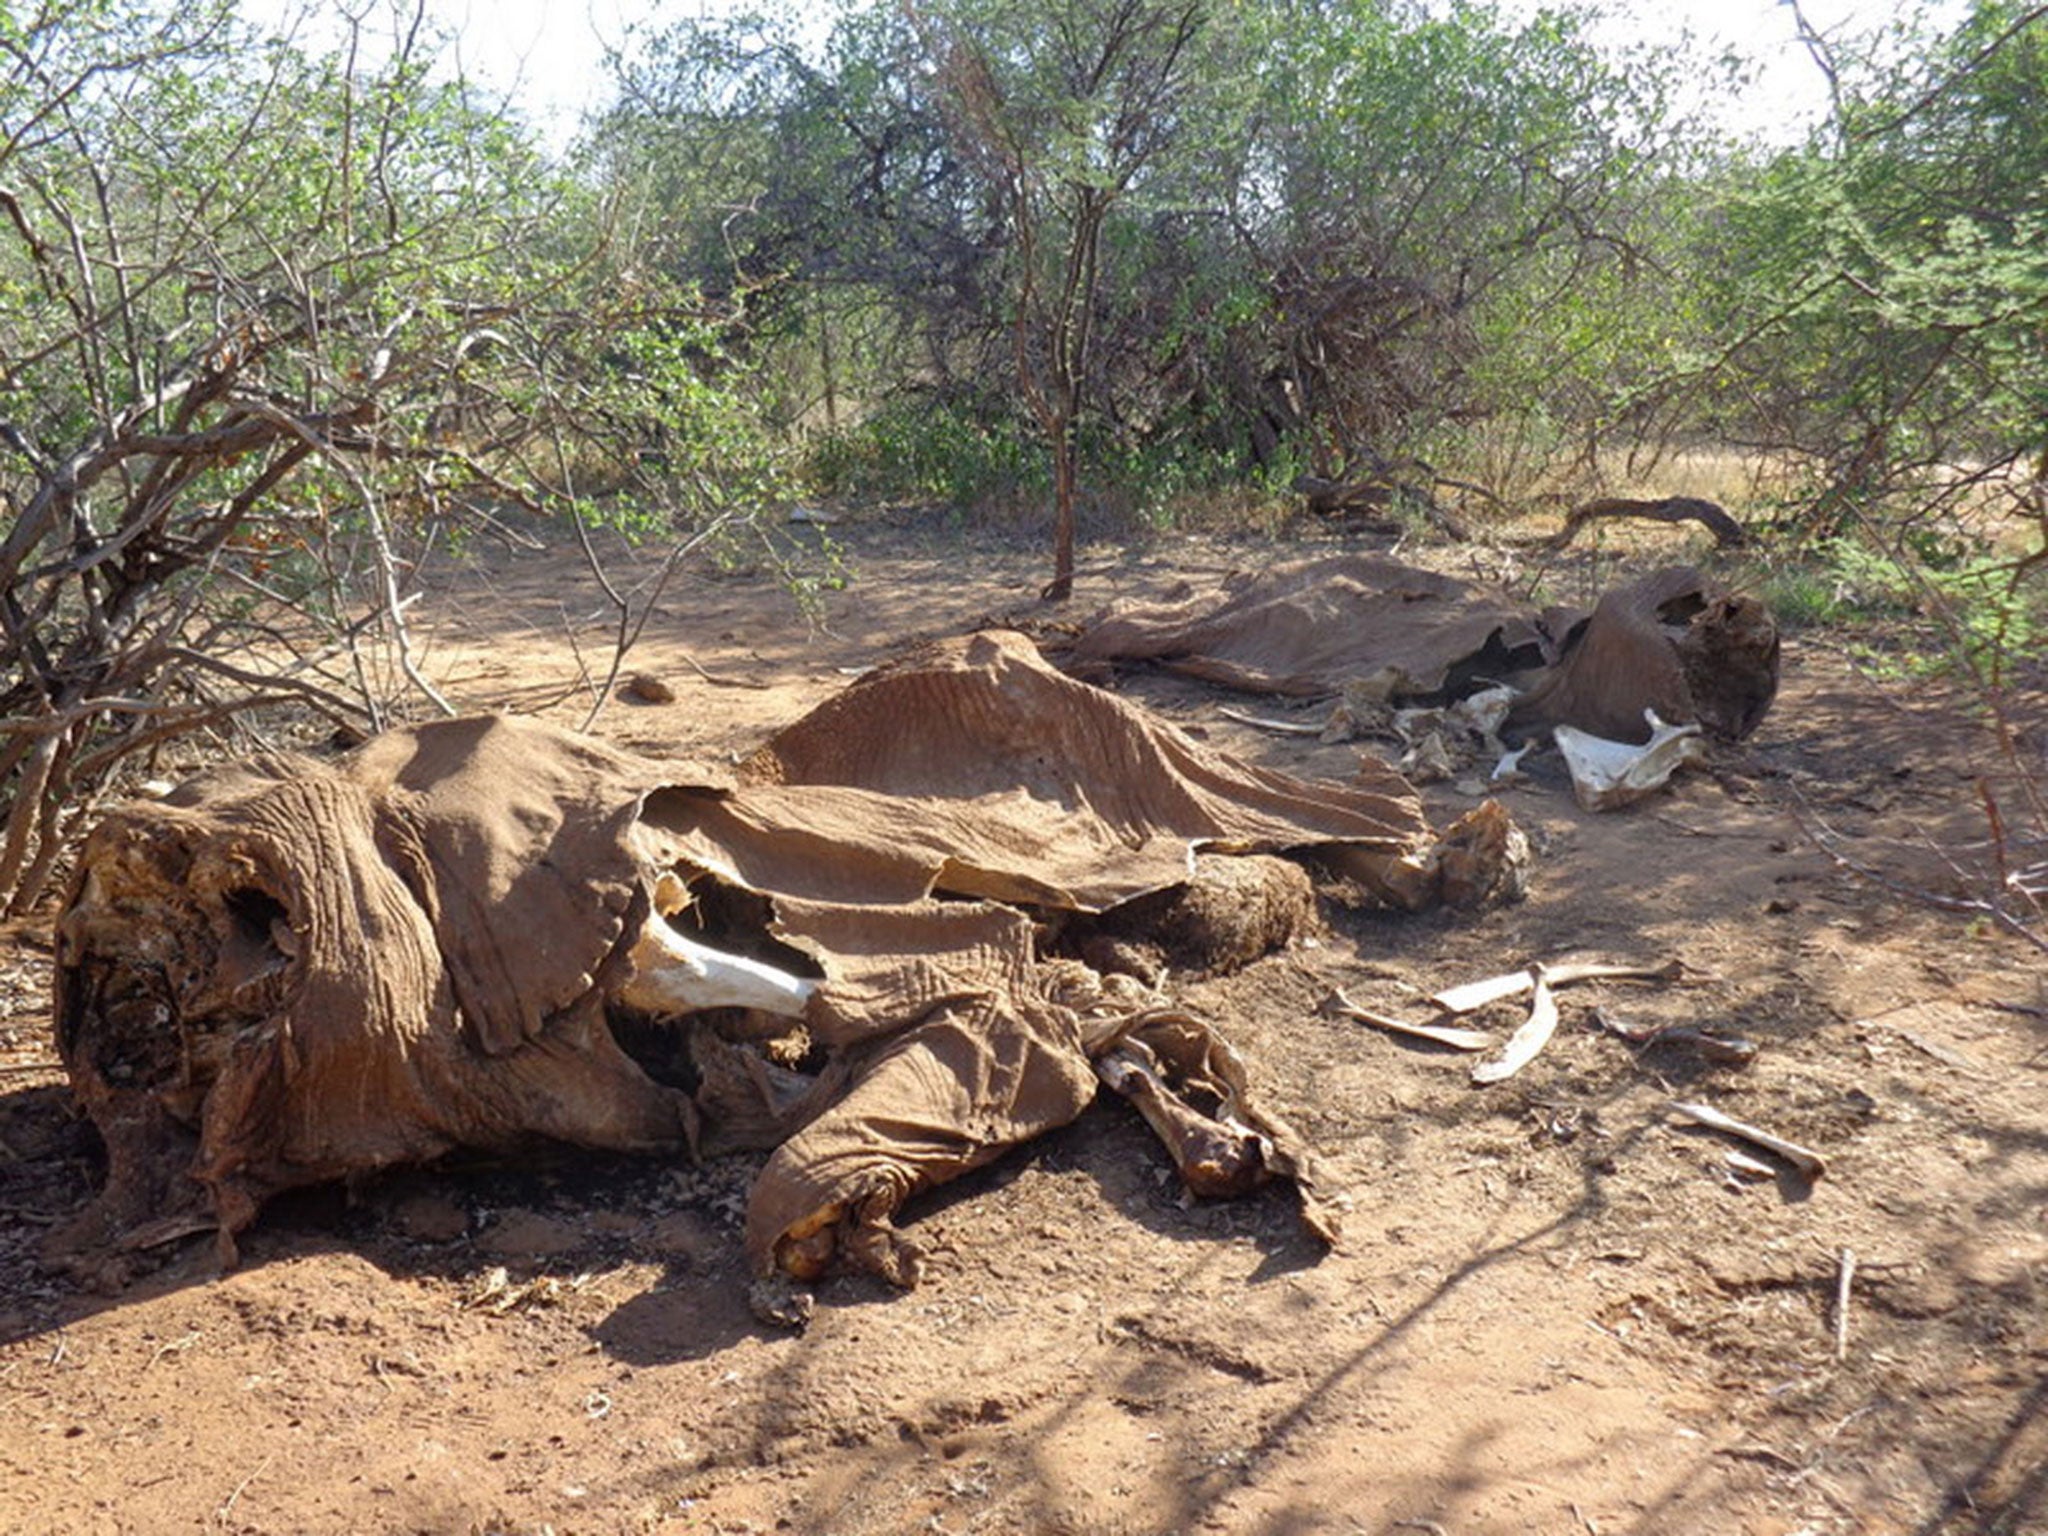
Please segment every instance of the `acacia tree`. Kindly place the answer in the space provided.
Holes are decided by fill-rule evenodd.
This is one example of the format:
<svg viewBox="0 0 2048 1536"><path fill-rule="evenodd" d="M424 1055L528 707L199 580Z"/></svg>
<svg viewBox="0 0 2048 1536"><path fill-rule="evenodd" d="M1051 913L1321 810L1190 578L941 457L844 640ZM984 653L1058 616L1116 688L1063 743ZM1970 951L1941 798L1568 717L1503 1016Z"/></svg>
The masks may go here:
<svg viewBox="0 0 2048 1536"><path fill-rule="evenodd" d="M1955 485L1955 466L1971 463L2005 481L2023 464L2038 483L2048 385L2048 250L2048 7L1981 0L1953 32L1885 53L1872 40L1810 41L1833 84L1833 111L1807 144L1741 168L1715 200L1693 260L1712 305L1707 332L1719 341L1696 376L1721 424L1754 447L1802 461L1817 470L1805 531L1832 535L1854 514L1939 506L1918 493Z"/></svg>
<svg viewBox="0 0 2048 1536"><path fill-rule="evenodd" d="M1222 476L1369 473L1376 462L1519 435L1551 445L1608 403L1600 380L1651 292L1669 290L1639 246L1666 126L1666 60L1607 66L1563 15L1512 28L1483 6L1453 5L1425 15L1364 0L1259 5L1076 0L1050 8L1014 0L878 0L846 9L823 44L773 16L686 25L667 35L633 68L607 140L623 160L655 164L697 215L676 267L748 293L752 344L776 349L776 376L813 378L811 397L874 407L875 445L897 464L975 456L1001 474L1014 428L1046 446L1055 511L1071 509L1083 464L1143 495L1159 480L1194 485Z"/></svg>
<svg viewBox="0 0 2048 1536"><path fill-rule="evenodd" d="M1966 893L1928 899L1993 920L2048 951L2048 777L2015 720L2014 677L2037 679L2048 626L2048 6L1979 0L1946 35L1910 31L1886 39L1807 36L1832 88L1832 111L1807 143L1738 169L1703 218L1694 269L1708 301L1708 345L1685 375L1706 418L1728 436L1804 472L1780 522L1787 541L1820 546L1840 568L1839 584L1880 590L1925 623L1942 664L1972 692L2001 749L1998 763L1976 765L1987 837L1953 856Z"/></svg>
<svg viewBox="0 0 2048 1536"><path fill-rule="evenodd" d="M1357 0L1285 7L1259 46L1260 107L1250 173L1232 199L1232 222L1251 269L1271 274L1266 369L1286 386L1286 411L1299 456L1319 477L1371 480L1416 457L1471 452L1475 440L1533 438L1540 448L1600 414L1604 370L1625 352L1649 293L1668 303L1647 244L1661 162L1673 146L1667 53L1610 61L1591 45L1568 9L1511 25L1485 5L1449 3L1419 14Z"/></svg>
<svg viewBox="0 0 2048 1536"><path fill-rule="evenodd" d="M1103 239L1109 219L1171 152L1188 147L1201 97L1221 84L1210 44L1210 0L1063 0L1031 8L997 0L951 0L924 8L905 0L925 54L922 81L959 147L991 190L1009 235L1009 315L1015 383L1050 452L1054 502L1054 568L1043 598L1062 602L1071 595L1075 561L1077 466L1076 428L1085 400L1103 291Z"/></svg>
<svg viewBox="0 0 2048 1536"><path fill-rule="evenodd" d="M639 464L635 449L686 474L703 466L702 445L667 430L702 409L681 339L707 330L702 313L587 232L594 224L510 123L433 78L417 32L375 68L250 39L225 5L59 0L26 17L0 6L0 504L9 516L0 565L0 909L21 910L44 890L69 833L122 764L191 731L222 730L271 704L310 708L354 729L415 707L446 708L416 663L404 620L419 551L449 527L490 522L490 507L569 505L592 438L612 463Z"/></svg>

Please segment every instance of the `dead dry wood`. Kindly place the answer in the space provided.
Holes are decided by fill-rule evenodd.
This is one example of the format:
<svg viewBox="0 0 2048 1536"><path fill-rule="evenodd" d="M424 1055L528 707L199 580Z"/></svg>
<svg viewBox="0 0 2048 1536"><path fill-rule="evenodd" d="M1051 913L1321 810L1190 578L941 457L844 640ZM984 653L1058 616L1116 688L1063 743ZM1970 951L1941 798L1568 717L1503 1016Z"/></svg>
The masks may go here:
<svg viewBox="0 0 2048 1536"><path fill-rule="evenodd" d="M1569 545L1584 525L1597 519L1630 518L1668 523L1697 522L1713 534L1718 548L1732 548L1744 545L1748 535L1728 511L1716 503L1700 498L1674 496L1657 499L1602 497L1584 503L1569 514L1562 528L1544 547L1557 551Z"/></svg>

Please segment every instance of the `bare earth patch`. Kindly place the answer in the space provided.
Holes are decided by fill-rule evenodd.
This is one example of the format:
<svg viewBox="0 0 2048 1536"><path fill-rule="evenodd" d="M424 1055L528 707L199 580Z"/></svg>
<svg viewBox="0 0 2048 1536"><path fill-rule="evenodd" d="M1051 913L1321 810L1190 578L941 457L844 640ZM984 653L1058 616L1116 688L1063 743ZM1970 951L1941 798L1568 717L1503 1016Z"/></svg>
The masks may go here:
<svg viewBox="0 0 2048 1536"><path fill-rule="evenodd" d="M1878 693L1822 644L1791 643L1778 704L1754 738L1630 813L1579 811L1555 766L1504 797L1539 849L1527 902L1478 914L1393 915L1324 900L1330 931L1182 994L1222 1022L1349 1206L1341 1247L1322 1257L1280 1189L1236 1203L1189 1203L1156 1141L1120 1100L910 1208L905 1229L933 1253L922 1287L904 1296L866 1278L827 1282L807 1333L767 1333L747 1313L737 1228L757 1159L689 1166L593 1157L439 1167L282 1199L244 1239L241 1267L223 1277L202 1241L120 1295L83 1295L35 1269L37 1239L89 1197L97 1152L50 1065L47 922L0 937L0 1529L57 1532L1252 1532L1919 1533L2048 1531L2048 1003L2038 954L1846 876L1802 838L1791 812L1822 816L1860 855L1940 880L1920 835L1967 842L1988 746L1923 692ZM742 751L910 642L1034 611L1038 550L845 529L852 580L808 620L767 573L692 572L672 587L627 670L660 679L672 701L610 700L595 729L633 750L677 757ZM429 668L465 707L535 709L575 726L592 702L578 669L606 656L600 594L574 557L480 553L428 582ZM1594 982L1563 991L1557 1039L1511 1082L1475 1089L1466 1057L1320 1011L1336 986L1361 1006L1423 1018L1427 992L1537 959L1582 955L1686 963L1683 983ZM1227 695L1141 674L1124 691L1244 757L1304 774L1347 777L1360 748L1266 734L1219 714ZM1273 557L1264 546L1185 545L1086 560L1075 619L1111 595L1158 595L1187 574ZM1673 1099L1701 1100L1824 1154L1822 1179L1744 1177L1725 1160L1732 1142L1669 1117ZM1757 1043L1747 1068L1601 1030L1594 1008L1632 1025L1709 1025ZM1426 791L1439 823L1471 806L1447 783ZM1521 1017L1512 1001L1467 1020L1504 1035Z"/></svg>

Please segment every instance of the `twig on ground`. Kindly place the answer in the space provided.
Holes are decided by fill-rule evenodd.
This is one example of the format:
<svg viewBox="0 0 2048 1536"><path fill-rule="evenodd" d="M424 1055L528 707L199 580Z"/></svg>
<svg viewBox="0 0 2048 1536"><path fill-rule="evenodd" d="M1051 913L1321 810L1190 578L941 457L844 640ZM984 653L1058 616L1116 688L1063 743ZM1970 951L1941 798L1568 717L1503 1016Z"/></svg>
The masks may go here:
<svg viewBox="0 0 2048 1536"><path fill-rule="evenodd" d="M2039 933L1994 901L1981 898L1948 897L1898 880L1842 852L1833 841L1835 833L1810 812L1794 807L1790 813L1810 841L1835 864L1901 897L1940 910L1986 917L2043 953L2048 953L2048 936Z"/></svg>
<svg viewBox="0 0 2048 1536"><path fill-rule="evenodd" d="M1682 834L1693 838L1759 841L1767 841L1781 834L1771 831L1746 831L1721 828L1713 829L1697 827L1666 813L1652 812L1648 818L1669 827Z"/></svg>
<svg viewBox="0 0 2048 1536"><path fill-rule="evenodd" d="M198 1330L191 1330L177 1339L166 1341L158 1346L144 1366L145 1370L152 1366L166 1355L182 1353L200 1340L202 1336Z"/></svg>
<svg viewBox="0 0 2048 1536"><path fill-rule="evenodd" d="M259 1477L264 1474L276 1459L276 1452L264 1458L250 1474L242 1480L213 1513L214 1522L224 1525L244 1492Z"/></svg>
<svg viewBox="0 0 2048 1536"><path fill-rule="evenodd" d="M1934 1060L1971 1076L1983 1076L1983 1070L1972 1058L1925 1037L1915 1031L1897 1026L1881 1024L1874 1026L1892 1035Z"/></svg>
<svg viewBox="0 0 2048 1536"><path fill-rule="evenodd" d="M1716 1453L1734 1459L1756 1461L1778 1466L1788 1471L1802 1473L1808 1470L1800 1461L1773 1448L1762 1444L1747 1444L1720 1448Z"/></svg>
<svg viewBox="0 0 2048 1536"><path fill-rule="evenodd" d="M1855 1256L1852 1250L1844 1247L1840 1256L1835 1308L1835 1357L1838 1362L1845 1360L1848 1344L1849 1314L1851 1287L1856 1264Z"/></svg>
<svg viewBox="0 0 2048 1536"><path fill-rule="evenodd" d="M745 689L757 691L769 691L773 685L757 680L721 677L708 671L689 655L683 654L679 659L703 681L712 686Z"/></svg>

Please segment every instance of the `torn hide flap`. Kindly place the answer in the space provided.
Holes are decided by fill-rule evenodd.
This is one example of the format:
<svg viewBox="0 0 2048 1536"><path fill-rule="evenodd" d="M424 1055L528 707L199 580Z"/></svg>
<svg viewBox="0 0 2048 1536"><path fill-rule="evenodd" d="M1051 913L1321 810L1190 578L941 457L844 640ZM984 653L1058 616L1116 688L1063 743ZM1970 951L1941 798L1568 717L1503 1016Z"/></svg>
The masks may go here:
<svg viewBox="0 0 2048 1536"><path fill-rule="evenodd" d="M643 792L654 774L649 764L590 739L511 717L484 717L441 722L374 738L344 763L346 775L388 804L415 861L409 882L434 924L438 948L465 1022L486 1054L504 1054L538 1035L546 1020L592 990L595 967L620 939L626 912L643 881L630 840Z"/></svg>
<svg viewBox="0 0 2048 1536"><path fill-rule="evenodd" d="M871 1037L858 1051L847 1093L777 1148L749 1195L744 1241L751 1272L763 1276L780 1267L802 1279L817 1274L835 1259L906 1285L917 1278L918 1255L894 1233L891 1217L910 1196L986 1164L1005 1150L1073 1120L1093 1098L1097 1086L1072 1012L1046 1004L1027 989L950 1000L914 1024Z"/></svg>
<svg viewBox="0 0 2048 1536"><path fill-rule="evenodd" d="M871 674L770 740L740 768L742 784L857 788L902 801L956 805L986 832L959 839L946 856L964 869L1001 870L1067 889L1078 906L1093 911L1127 898L1141 881L1163 886L1184 878L1191 851L1266 852L1341 844L1406 854L1427 843L1428 827L1413 789L1392 770L1367 762L1354 783L1312 782L1231 759L1113 694L1061 674L1022 635L993 630L927 647L901 664Z"/></svg>
<svg viewBox="0 0 2048 1536"><path fill-rule="evenodd" d="M1463 693L1479 681L1503 681L1552 661L1556 652L1545 621L1496 591L1380 556L1339 555L1233 576L1217 591L1190 595L1178 601L1129 607L1100 616L1058 656L1064 666L1080 674L1116 662L1151 661L1185 675L1247 691L1306 697L1329 695L1368 680L1379 698L1411 700Z"/></svg>
<svg viewBox="0 0 2048 1536"><path fill-rule="evenodd" d="M814 1037L841 1058L850 1088L782 1143L749 1196L745 1243L752 1272L810 1278L836 1263L866 1268L900 1285L915 1281L920 1256L894 1229L893 1218L903 1202L1079 1115L1095 1095L1094 1053L1157 1049L1170 1064L1152 1091L1136 1099L1197 1194L1233 1195L1276 1176L1297 1181L1310 1230L1329 1240L1335 1226L1309 1183L1311 1162L1305 1143L1253 1101L1241 1061L1214 1029L1184 1013L1164 1018L1155 995L1125 976L1103 977L1077 962L1036 960L1033 923L1016 910L984 903L930 902L898 909L848 907L779 900L776 936L817 959L826 976L805 1015Z"/></svg>
<svg viewBox="0 0 2048 1536"><path fill-rule="evenodd" d="M1414 790L1388 768L1367 762L1354 783L1311 782L1230 759L1113 695L1060 674L1020 635L990 632L936 645L863 679L774 737L742 766L736 790L672 787L648 794L634 838L648 867L685 862L764 893L854 904L901 905L939 894L1094 912L1188 880L1197 850L1238 853L1345 847L1365 856L1406 857L1428 848L1429 829Z"/></svg>

